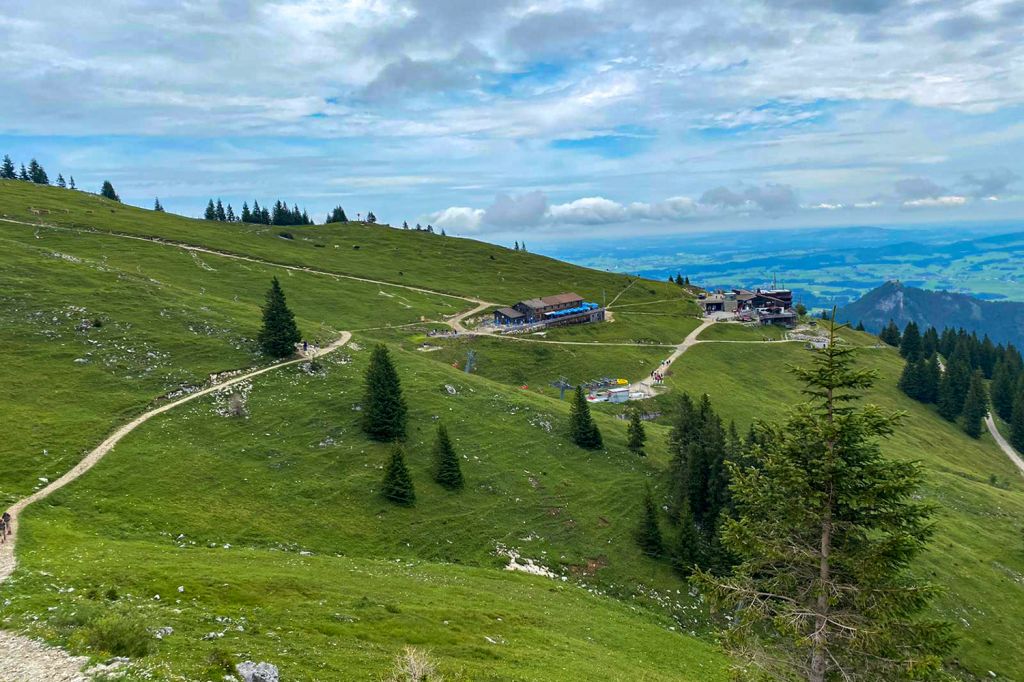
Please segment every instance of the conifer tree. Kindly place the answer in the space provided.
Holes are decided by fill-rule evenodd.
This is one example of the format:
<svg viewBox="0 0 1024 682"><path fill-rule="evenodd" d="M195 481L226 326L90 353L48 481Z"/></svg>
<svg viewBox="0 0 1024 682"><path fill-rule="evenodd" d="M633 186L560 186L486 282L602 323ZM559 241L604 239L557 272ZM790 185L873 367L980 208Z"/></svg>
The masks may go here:
<svg viewBox="0 0 1024 682"><path fill-rule="evenodd" d="M578 385L576 389L575 396L570 409L570 436L572 441L580 447L593 450L601 448L604 443L600 432L590 413L589 407L582 386Z"/></svg>
<svg viewBox="0 0 1024 682"><path fill-rule="evenodd" d="M731 575L722 578L702 570L696 579L715 608L735 616L723 636L726 645L758 674L771 679L805 679L811 682L845 679L884 680L921 679L942 671L942 657L953 648L950 625L921 614L937 590L907 573L930 538L932 509L917 499L924 478L918 464L884 459L877 439L892 436L902 416L853 404L875 380L874 372L854 368L853 348L836 344L837 324L831 323L829 346L817 353L810 368L795 370L811 403L798 405L782 425L761 425L765 439L753 451L754 466L732 469L732 492L738 515L723 522L722 542L739 560Z"/></svg>
<svg viewBox="0 0 1024 682"><path fill-rule="evenodd" d="M519 243L517 239L514 243L514 251L518 252L519 250Z"/></svg>
<svg viewBox="0 0 1024 682"><path fill-rule="evenodd" d="M348 222L348 220L343 207L339 205L334 208L328 216L325 223L331 223Z"/></svg>
<svg viewBox="0 0 1024 682"><path fill-rule="evenodd" d="M30 182L31 180L30 176L23 162L20 166L20 168L18 176L18 180L25 182Z"/></svg>
<svg viewBox="0 0 1024 682"><path fill-rule="evenodd" d="M906 395L916 400L921 400L925 369L922 361L915 360L906 362L898 382L898 388Z"/></svg>
<svg viewBox="0 0 1024 682"><path fill-rule="evenodd" d="M113 186L109 181L105 180L102 185L100 195L103 197L113 201L120 202L120 198ZM73 177L71 187L74 188Z"/></svg>
<svg viewBox="0 0 1024 682"><path fill-rule="evenodd" d="M68 188L74 190L76 189L75 181L73 177L74 176L69 176L69 181Z"/></svg>
<svg viewBox="0 0 1024 682"><path fill-rule="evenodd" d="M240 218L241 222L246 223L252 222L252 214L246 201L243 204Z"/></svg>
<svg viewBox="0 0 1024 682"><path fill-rule="evenodd" d="M403 221L402 228L404 230L408 230L409 228L407 221Z"/></svg>
<svg viewBox="0 0 1024 682"><path fill-rule="evenodd" d="M526 242L521 242L520 246L520 250L525 253L527 250L525 243Z"/></svg>
<svg viewBox="0 0 1024 682"><path fill-rule="evenodd" d="M204 219L209 221L213 221L217 220L217 215L215 206L212 199L210 199L204 213Z"/></svg>
<svg viewBox="0 0 1024 682"><path fill-rule="evenodd" d="M458 457L452 444L444 423L438 423L434 447L435 467L435 481L449 490L458 490L464 487L464 480Z"/></svg>
<svg viewBox="0 0 1024 682"><path fill-rule="evenodd" d="M440 234L441 237L447 236L444 228L442 228ZM524 249L523 249L524 251L526 250Z"/></svg>
<svg viewBox="0 0 1024 682"><path fill-rule="evenodd" d="M0 179L9 180L13 180L17 179L17 173L13 162L9 155L5 155L0 166Z"/></svg>
<svg viewBox="0 0 1024 682"><path fill-rule="evenodd" d="M226 218L227 222L236 222L237 218L230 203L228 204L226 210Z"/></svg>
<svg viewBox="0 0 1024 682"><path fill-rule="evenodd" d="M154 206L153 210L156 212L164 212L164 209L158 197L155 198Z"/></svg>
<svg viewBox="0 0 1024 682"><path fill-rule="evenodd" d="M215 207L215 220L222 222L226 222L227 220L225 209L220 198L218 198Z"/></svg>
<svg viewBox="0 0 1024 682"><path fill-rule="evenodd" d="M1010 422L1010 444L1020 453L1024 453L1024 383L1018 389L1015 397Z"/></svg>
<svg viewBox="0 0 1024 682"><path fill-rule="evenodd" d="M646 435L639 408L630 409L628 428L627 426L627 448L636 455L645 456L644 445L646 441Z"/></svg>
<svg viewBox="0 0 1024 682"><path fill-rule="evenodd" d="M994 370L990 390L993 410L1002 420L1010 421L1012 414L1016 383L1016 377L1011 364L1005 360L1000 360Z"/></svg>
<svg viewBox="0 0 1024 682"><path fill-rule="evenodd" d="M970 367L965 361L954 355L940 381L938 398L937 402L939 414L949 421L955 421L962 412L970 382Z"/></svg>
<svg viewBox="0 0 1024 682"><path fill-rule="evenodd" d="M369 224L374 224L378 221L376 217L372 211L370 211L367 215L366 222Z"/></svg>
<svg viewBox="0 0 1024 682"><path fill-rule="evenodd" d="M658 513L650 490L648 487L643 500L643 517L637 532L637 541L642 553L649 557L658 558L664 554L664 544L658 521Z"/></svg>
<svg viewBox="0 0 1024 682"><path fill-rule="evenodd" d="M894 321L890 319L889 323L882 330L879 335L880 340L891 346L898 347L901 339L899 330Z"/></svg>
<svg viewBox="0 0 1024 682"><path fill-rule="evenodd" d="M980 438L984 427L983 423L988 411L988 398L984 376L981 370L975 370L971 376L968 390L962 412L963 428L966 433L973 438Z"/></svg>
<svg viewBox="0 0 1024 682"><path fill-rule="evenodd" d="M412 479L405 462L404 451L400 443L396 441L392 449L389 461L385 468L385 474L382 485L381 493L384 498L393 503L404 506L412 506L415 502L415 492Z"/></svg>
<svg viewBox="0 0 1024 682"><path fill-rule="evenodd" d="M921 352L924 357L930 357L939 351L939 337L937 331L934 326L929 326L926 331L922 334L921 345Z"/></svg>
<svg viewBox="0 0 1024 682"><path fill-rule="evenodd" d="M255 223L259 223L263 222L263 215L262 210L259 205L258 201L254 200L253 208L252 211L251 222Z"/></svg>
<svg viewBox="0 0 1024 682"><path fill-rule="evenodd" d="M704 563L704 540L695 523L690 509L684 506L680 512L677 523L677 540L673 549L672 561L675 569L683 576L689 576Z"/></svg>
<svg viewBox="0 0 1024 682"><path fill-rule="evenodd" d="M911 363L921 358L922 344L918 326L915 322L911 321L907 324L901 337L900 346L900 355Z"/></svg>
<svg viewBox="0 0 1024 682"><path fill-rule="evenodd" d="M406 433L407 407L403 397L399 378L386 346L379 344L374 348L365 376L362 410L362 429L372 439L384 442L403 439Z"/></svg>
<svg viewBox="0 0 1024 682"><path fill-rule="evenodd" d="M264 353L274 358L282 358L292 355L295 351L295 344L301 340L301 335L295 323L294 315L287 305L284 293L277 278L273 277L271 286L266 295L266 302L263 308L263 326L257 338L261 349Z"/></svg>
<svg viewBox="0 0 1024 682"><path fill-rule="evenodd" d="M62 174L59 173L57 179L56 183L57 187L62 188L66 188L67 184Z"/></svg>
<svg viewBox="0 0 1024 682"><path fill-rule="evenodd" d="M937 355L933 353L925 365L925 372L923 376L923 393L920 400L927 403L933 403L937 402L939 394L939 389L942 377L942 372L939 359Z"/></svg>
<svg viewBox="0 0 1024 682"><path fill-rule="evenodd" d="M47 185L50 183L47 175L41 164L39 164L37 160L33 158L30 162L28 170L28 174L31 181L36 184L42 184Z"/></svg>

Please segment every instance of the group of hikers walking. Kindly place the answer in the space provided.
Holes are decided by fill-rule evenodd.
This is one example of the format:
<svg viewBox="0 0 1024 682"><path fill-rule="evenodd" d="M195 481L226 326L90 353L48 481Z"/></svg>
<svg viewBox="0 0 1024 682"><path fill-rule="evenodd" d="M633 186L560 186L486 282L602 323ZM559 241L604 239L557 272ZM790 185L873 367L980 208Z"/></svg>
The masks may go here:
<svg viewBox="0 0 1024 682"><path fill-rule="evenodd" d="M12 533L11 524L11 516L9 512L5 511L0 518L0 544L5 543L6 541L6 537Z"/></svg>

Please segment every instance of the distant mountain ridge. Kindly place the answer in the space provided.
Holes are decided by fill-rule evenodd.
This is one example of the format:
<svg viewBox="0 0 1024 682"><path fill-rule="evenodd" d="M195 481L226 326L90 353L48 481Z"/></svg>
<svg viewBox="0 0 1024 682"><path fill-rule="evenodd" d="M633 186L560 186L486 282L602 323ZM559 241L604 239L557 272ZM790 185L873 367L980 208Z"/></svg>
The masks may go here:
<svg viewBox="0 0 1024 682"><path fill-rule="evenodd" d="M963 328L981 335L987 334L994 342L1012 343L1020 347L1024 344L1024 302L988 301L964 294L921 289L895 281L890 281L869 292L856 301L838 310L837 319L853 323L862 322L869 331L877 332L892 318L901 329L911 320L922 327L933 326L940 331L946 327Z"/></svg>

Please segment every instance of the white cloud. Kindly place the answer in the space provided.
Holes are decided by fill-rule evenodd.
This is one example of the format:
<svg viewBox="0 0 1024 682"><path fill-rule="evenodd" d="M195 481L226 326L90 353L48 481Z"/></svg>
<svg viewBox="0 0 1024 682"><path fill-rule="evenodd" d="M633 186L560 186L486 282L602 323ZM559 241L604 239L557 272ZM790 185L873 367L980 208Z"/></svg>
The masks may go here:
<svg viewBox="0 0 1024 682"><path fill-rule="evenodd" d="M593 225L621 222L627 219L628 215L626 207L619 203L602 197L586 197L568 203L551 206L548 212L548 218L551 222L568 224Z"/></svg>
<svg viewBox="0 0 1024 682"><path fill-rule="evenodd" d="M477 209L466 207L457 207L453 206L426 216L425 221L438 227L456 231L475 232L479 230L485 213L482 209Z"/></svg>
<svg viewBox="0 0 1024 682"><path fill-rule="evenodd" d="M947 196L930 197L912 200L904 201L902 206L909 208L948 207L956 207L965 205L968 200L966 196L952 195L945 195Z"/></svg>

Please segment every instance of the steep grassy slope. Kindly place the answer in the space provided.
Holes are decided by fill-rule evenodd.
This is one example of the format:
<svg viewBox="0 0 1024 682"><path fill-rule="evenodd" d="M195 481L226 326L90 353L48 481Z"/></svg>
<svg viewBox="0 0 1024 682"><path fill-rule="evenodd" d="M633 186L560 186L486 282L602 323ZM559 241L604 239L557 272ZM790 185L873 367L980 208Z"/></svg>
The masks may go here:
<svg viewBox="0 0 1024 682"><path fill-rule="evenodd" d="M893 348L863 348L858 358L863 365L878 370L880 378L866 400L887 409L907 412L903 428L883 446L887 455L921 460L927 471L926 497L939 506L935 539L918 573L944 585L948 592L938 601L937 610L955 624L962 639L958 657L969 671L981 678L993 670L1000 679L1024 679L1024 656L1007 648L1009 642L1018 641L1024 616L1024 547L1021 540L1021 520L1024 516L1024 486L1019 474L987 434L977 441L966 436L959 427L942 420L932 409L907 398L895 387L904 362ZM669 385L696 394L707 393L727 417L734 418L743 429L756 418L781 419L789 405L801 400L800 386L787 370L788 366L808 363L811 355L798 344L721 344L698 344L676 363ZM872 343L873 337L846 330L843 334L856 344Z"/></svg>
<svg viewBox="0 0 1024 682"><path fill-rule="evenodd" d="M418 286L508 304L524 298L572 290L592 301L612 300L621 293L616 303L623 304L679 298L679 287L665 282L643 281L629 287L634 278L575 267L553 259L475 241L356 223L335 224L302 228L215 223L148 211L112 202L90 194L11 181L0 181L0 217L36 223L160 238L259 257L264 260L311 267L385 281ZM288 232L294 239L281 239L280 232Z"/></svg>
<svg viewBox="0 0 1024 682"><path fill-rule="evenodd" d="M326 360L319 374L292 367L259 378L248 397L248 418L221 417L224 396L197 401L151 421L124 440L94 470L23 516L19 570L4 588L3 627L25 628L82 652L103 655L88 635L113 614L142 614L147 627L175 628L142 663L157 679L210 678L205 657L217 647L236 657L266 657L282 665L289 679L335 679L354 670L361 678L381 674L404 643L427 647L452 679L546 679L568 675L718 680L726 664L710 647L677 631L702 627L684 585L664 566L641 557L632 540L642 488L666 457L660 436L646 461L626 454L623 422L602 417L609 450L590 455L568 444L563 434L567 405L463 373L414 351L396 352L413 413L409 457L421 500L413 511L386 506L375 494L387 448L367 443L357 426L361 373L374 335L392 337L400 324L441 318L471 305L451 298L182 251L165 245L97 234L2 224L5 341L20 358L0 367L0 380L17 390L4 396L3 411L19 418L2 453L15 476L4 478L3 494L11 500L65 469L120 421L168 391L202 383L209 373L262 362L253 350L262 296L272 275L280 276L300 324L313 339L328 340L341 329L386 328L358 333L354 344ZM430 481L428 445L436 416L450 424L470 484L459 496L445 493ZM566 582L507 574L497 549L512 546L566 577ZM556 264L557 278L629 286L626 280ZM368 242L424 238L383 228L363 228ZM524 266L544 278L548 261L522 254ZM54 190L25 188L33 200ZM664 298L667 292L646 288L643 297ZM5 207L23 199L0 191ZM165 217L138 211L138 222ZM593 586L594 595L574 585L578 580ZM205 233L220 227L191 222ZM76 202L98 201L66 192Z"/></svg>

